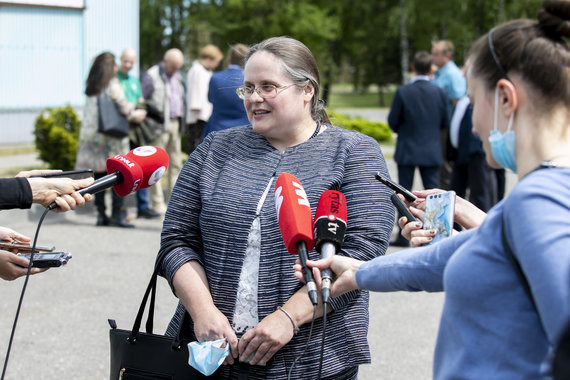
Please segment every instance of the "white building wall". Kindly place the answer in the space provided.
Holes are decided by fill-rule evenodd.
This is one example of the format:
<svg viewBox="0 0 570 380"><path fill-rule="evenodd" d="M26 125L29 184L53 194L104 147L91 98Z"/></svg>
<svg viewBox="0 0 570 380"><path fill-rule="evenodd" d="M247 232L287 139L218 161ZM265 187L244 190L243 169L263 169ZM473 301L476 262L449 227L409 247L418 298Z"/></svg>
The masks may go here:
<svg viewBox="0 0 570 380"><path fill-rule="evenodd" d="M138 50L139 44L139 0L85 0L85 9L69 9L42 7L0 5L0 145L23 144L33 144L33 122L38 113L46 107L58 107L70 104L77 110L80 116L85 99L83 92L88 71L95 56L104 51L109 51L115 54L118 62L121 51L126 47L132 47ZM138 65L132 73L138 75Z"/></svg>

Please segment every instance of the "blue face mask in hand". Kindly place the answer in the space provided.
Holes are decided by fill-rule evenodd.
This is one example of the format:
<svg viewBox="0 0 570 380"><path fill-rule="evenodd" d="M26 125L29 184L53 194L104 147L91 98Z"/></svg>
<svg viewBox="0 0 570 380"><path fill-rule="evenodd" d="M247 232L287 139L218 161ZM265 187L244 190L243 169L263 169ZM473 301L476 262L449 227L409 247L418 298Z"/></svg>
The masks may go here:
<svg viewBox="0 0 570 380"><path fill-rule="evenodd" d="M189 364L206 376L213 374L223 362L230 352L230 345L226 343L225 347L222 347L226 341L225 337L219 340L204 342L192 342L188 344L189 356Z"/></svg>
<svg viewBox="0 0 570 380"><path fill-rule="evenodd" d="M513 123L514 113L510 116L508 123L507 131L502 135L498 130L498 88L496 88L495 93L494 116L494 126L488 139L490 144L493 158L501 167L509 169L514 173L517 173L516 158L515 137L514 132L511 128Z"/></svg>

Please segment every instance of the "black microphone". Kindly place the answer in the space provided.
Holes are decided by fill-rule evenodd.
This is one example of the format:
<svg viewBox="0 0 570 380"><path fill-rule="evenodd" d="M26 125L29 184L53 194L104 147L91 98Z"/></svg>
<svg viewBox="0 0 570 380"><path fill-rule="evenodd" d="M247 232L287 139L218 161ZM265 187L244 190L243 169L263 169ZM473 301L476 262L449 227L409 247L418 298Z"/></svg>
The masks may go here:
<svg viewBox="0 0 570 380"><path fill-rule="evenodd" d="M335 190L326 190L321 194L314 219L313 230L316 251L320 253L321 259L331 257L340 251L347 225L347 214L346 199L343 193ZM328 303L330 295L330 287L332 280L332 271L328 268L321 271L322 279L322 284L321 291L324 304Z"/></svg>
<svg viewBox="0 0 570 380"><path fill-rule="evenodd" d="M391 197L390 198L392 202L399 212L401 214L407 218L407 222L416 222L417 220L411 213L404 203L398 196L396 193L392 193Z"/></svg>

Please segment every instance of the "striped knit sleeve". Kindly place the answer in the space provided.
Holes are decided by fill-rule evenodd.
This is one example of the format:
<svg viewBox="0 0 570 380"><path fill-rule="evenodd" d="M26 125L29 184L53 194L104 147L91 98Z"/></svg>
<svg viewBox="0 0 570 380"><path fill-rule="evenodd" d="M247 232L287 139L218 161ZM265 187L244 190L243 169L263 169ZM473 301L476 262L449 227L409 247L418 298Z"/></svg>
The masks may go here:
<svg viewBox="0 0 570 380"><path fill-rule="evenodd" d="M166 278L174 292L172 281L175 273L184 263L195 260L203 264L203 256L202 240L199 225L199 219L201 207L200 183L203 163L208 153L210 143L214 134L210 135L196 150L192 152L181 171L172 192L165 217L161 237L161 250L172 248L165 256L161 265L160 275Z"/></svg>
<svg viewBox="0 0 570 380"><path fill-rule="evenodd" d="M358 134L359 140L354 145L345 163L345 171L342 185L340 190L346 196L347 204L347 229L343 245L340 254L361 260L367 261L384 254L388 247L390 235L394 224L395 210L389 198L390 190L375 179L375 174L379 171L382 175L389 176L387 166L378 143L370 137ZM339 309L343 305L353 301L358 292L351 292L344 295L331 299L331 306L335 309Z"/></svg>

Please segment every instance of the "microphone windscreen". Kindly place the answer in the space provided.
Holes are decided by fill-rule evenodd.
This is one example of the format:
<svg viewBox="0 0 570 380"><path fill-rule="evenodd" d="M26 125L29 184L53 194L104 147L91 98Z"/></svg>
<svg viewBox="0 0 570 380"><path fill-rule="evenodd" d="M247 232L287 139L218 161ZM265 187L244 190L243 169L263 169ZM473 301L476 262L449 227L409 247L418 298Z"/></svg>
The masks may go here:
<svg viewBox="0 0 570 380"><path fill-rule="evenodd" d="M340 250L346 230L347 224L347 210L346 199L343 193L335 190L325 190L322 194L319 200L315 216L313 228L315 246L319 252L322 243L327 242L335 244L337 250Z"/></svg>
<svg viewBox="0 0 570 380"><path fill-rule="evenodd" d="M122 175L123 181L113 187L115 191L119 196L123 197L139 189L143 178L143 172L141 166L135 161L123 155L116 155L113 157L108 158L106 162L107 172L111 174L119 171Z"/></svg>
<svg viewBox="0 0 570 380"><path fill-rule="evenodd" d="M157 183L164 174L168 167L169 163L169 157L165 150L159 147L153 146L140 146L127 153L126 157L135 161L140 165L143 175L142 182L139 188L147 188Z"/></svg>
<svg viewBox="0 0 570 380"><path fill-rule="evenodd" d="M278 178L275 185L275 202L279 226L288 253L297 254L297 242L304 241L309 252L314 247L312 232L312 214L309 202L306 194L300 182L296 177L289 173L283 172Z"/></svg>

